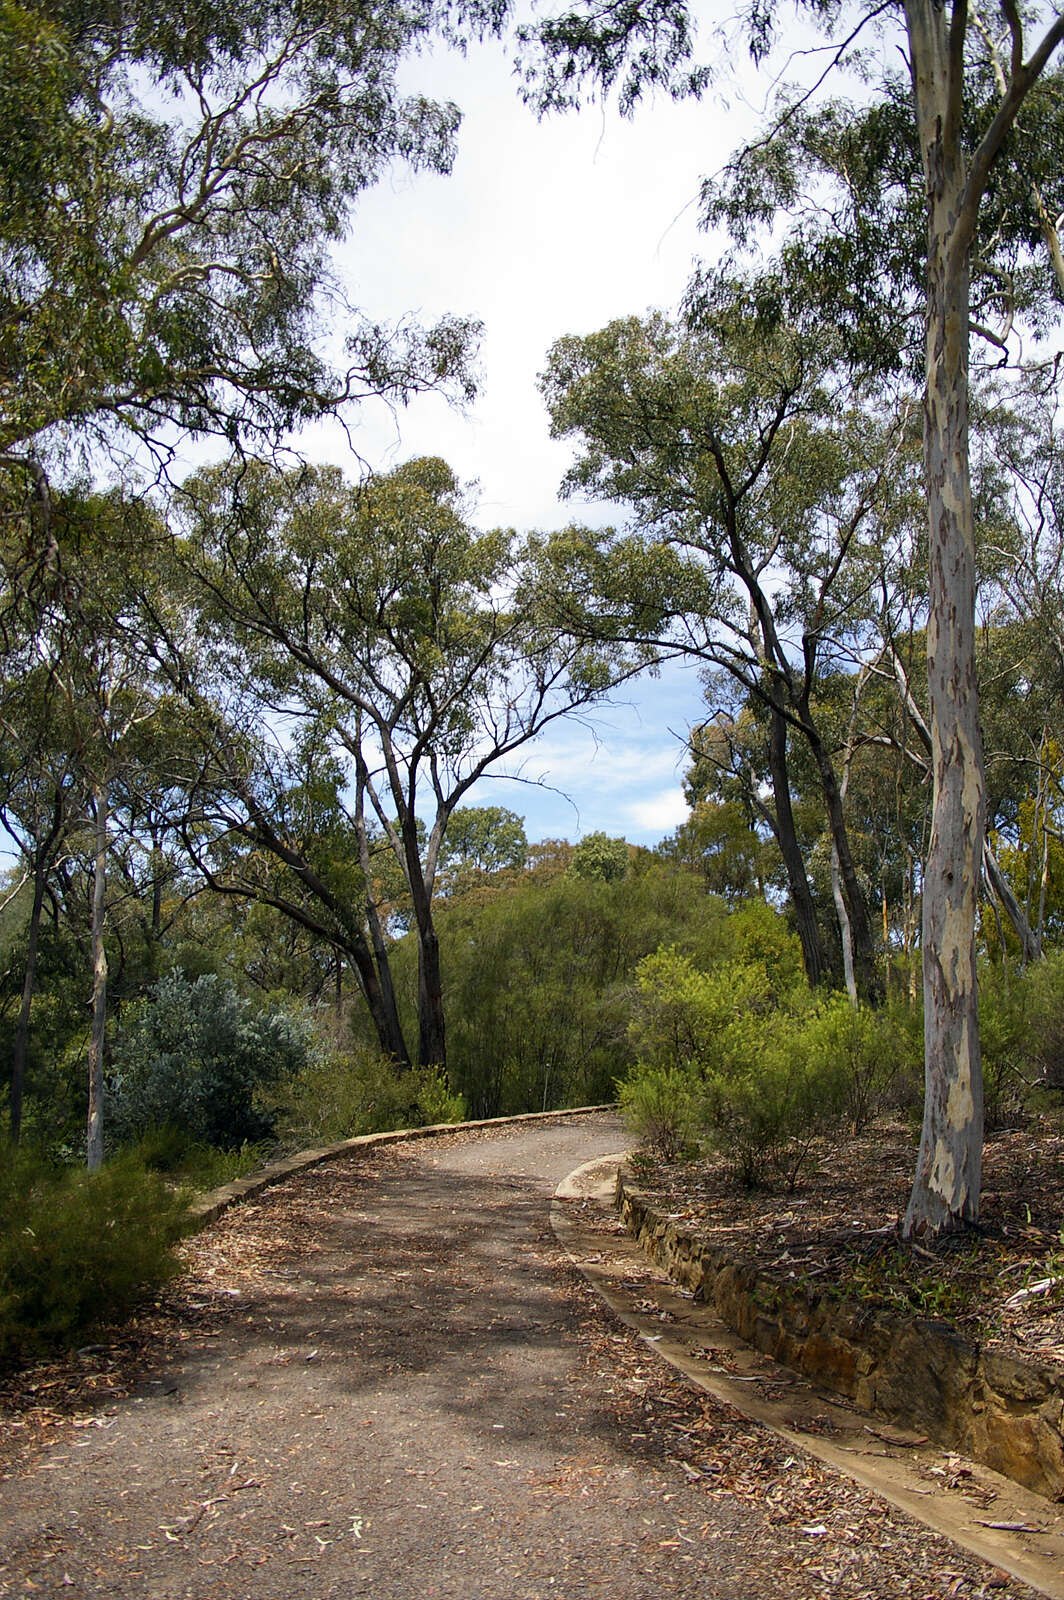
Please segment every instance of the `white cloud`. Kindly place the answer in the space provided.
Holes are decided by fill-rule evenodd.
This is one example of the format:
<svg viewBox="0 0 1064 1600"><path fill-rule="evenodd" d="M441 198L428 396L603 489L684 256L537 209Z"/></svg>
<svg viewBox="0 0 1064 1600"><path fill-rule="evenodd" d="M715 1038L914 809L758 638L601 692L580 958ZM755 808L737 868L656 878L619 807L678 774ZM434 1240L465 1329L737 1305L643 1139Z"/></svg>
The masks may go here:
<svg viewBox="0 0 1064 1600"><path fill-rule="evenodd" d="M629 814L637 829L663 835L669 832L685 820L689 809L681 787L675 787L663 791L658 795L641 801L629 807Z"/></svg>

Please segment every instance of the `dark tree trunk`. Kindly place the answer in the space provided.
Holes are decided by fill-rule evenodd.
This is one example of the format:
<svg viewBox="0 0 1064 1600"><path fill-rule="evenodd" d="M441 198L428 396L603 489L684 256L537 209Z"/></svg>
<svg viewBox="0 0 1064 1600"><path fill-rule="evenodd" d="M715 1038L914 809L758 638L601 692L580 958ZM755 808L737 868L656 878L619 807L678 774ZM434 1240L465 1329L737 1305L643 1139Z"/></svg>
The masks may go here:
<svg viewBox="0 0 1064 1600"><path fill-rule="evenodd" d="M837 855L839 872L850 924L856 985L861 998L874 1005L882 1001L882 987L876 963L872 927L865 896L858 877L850 849L842 796L831 757L805 707L803 717L803 729L817 765L833 844Z"/></svg>
<svg viewBox="0 0 1064 1600"><path fill-rule="evenodd" d="M770 705L769 767L774 799L776 834L788 880L807 980L813 989L830 980L831 970L807 876L793 817L787 760L787 724L781 712Z"/></svg>
<svg viewBox="0 0 1064 1600"><path fill-rule="evenodd" d="M438 939L432 924L425 930L419 932L418 995L419 1029L419 1065L436 1067L446 1070L446 1039Z"/></svg>
<svg viewBox="0 0 1064 1600"><path fill-rule="evenodd" d="M377 968L366 944L361 940L349 947L348 952L369 1011L382 1052L402 1069L410 1068L411 1061L399 1020L390 983L390 970L385 960L384 972L388 974L387 999Z"/></svg>

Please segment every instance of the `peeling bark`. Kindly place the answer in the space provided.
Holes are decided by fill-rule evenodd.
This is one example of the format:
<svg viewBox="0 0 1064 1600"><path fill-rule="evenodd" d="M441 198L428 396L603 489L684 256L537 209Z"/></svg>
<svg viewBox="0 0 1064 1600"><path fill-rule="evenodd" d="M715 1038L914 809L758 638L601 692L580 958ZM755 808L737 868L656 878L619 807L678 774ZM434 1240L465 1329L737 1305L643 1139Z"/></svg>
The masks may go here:
<svg viewBox="0 0 1064 1600"><path fill-rule="evenodd" d="M975 561L969 461L968 327L972 196L960 140L964 15L960 5L950 19L929 0L906 0L916 112L928 190L928 238L924 460L929 523L929 612L927 639L933 802L930 840L924 875L923 965L925 1010L925 1107L916 1174L904 1225L905 1237L947 1232L977 1221L979 1213L983 1120L982 1076L978 1034L975 931L985 832L985 786L978 709L975 649Z"/></svg>

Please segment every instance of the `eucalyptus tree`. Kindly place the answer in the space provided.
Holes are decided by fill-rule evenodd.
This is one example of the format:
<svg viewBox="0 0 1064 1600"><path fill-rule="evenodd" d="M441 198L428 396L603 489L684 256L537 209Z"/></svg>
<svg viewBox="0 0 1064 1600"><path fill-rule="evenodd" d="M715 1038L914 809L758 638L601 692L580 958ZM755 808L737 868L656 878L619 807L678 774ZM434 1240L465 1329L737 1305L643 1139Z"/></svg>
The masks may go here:
<svg viewBox="0 0 1064 1600"><path fill-rule="evenodd" d="M344 963L353 972L382 1052L403 1068L411 1064L392 981L385 928L387 900L395 885L380 883L381 839L356 827L357 806L345 803L346 769L326 744L320 724L293 733L289 718L278 718L262 705L255 692L231 683L187 687L190 758L183 792L171 817L172 826L199 878L212 895L273 910L310 939L313 946L331 951L341 979Z"/></svg>
<svg viewBox="0 0 1064 1600"><path fill-rule="evenodd" d="M872 922L849 844L840 778L817 712L817 682L862 649L865 602L884 528L912 515L915 505L911 436L905 421L847 406L840 391L838 346L809 319L785 329L763 311L776 286L766 278L723 282L695 316L676 326L657 315L613 323L595 335L560 340L552 349L543 381L554 435L575 439L581 453L565 479L565 491L592 494L630 509L633 525L624 539L598 537L588 554L601 586L607 626L645 639L640 611L649 597L665 603L665 642L729 674L743 694L766 706L774 827L787 871L808 977L816 984L829 969L791 809L787 733L804 741L815 763L840 883L840 923L852 942L858 989L870 998L879 992Z"/></svg>
<svg viewBox="0 0 1064 1600"><path fill-rule="evenodd" d="M24 648L24 683L11 686L9 698L16 703L29 683L37 685L38 745L61 762L60 789L78 794L77 815L71 815L69 792L38 841L38 850L60 826L74 850L73 825L90 862L89 956L92 968L88 1057L87 1159L91 1170L103 1160L104 1118L103 1096L108 999L108 959L106 938L109 866L115 844L115 811L149 786L164 787L171 781L164 773L173 752L174 708L169 676L160 664L158 631L169 613L170 632L176 637L182 624L173 596L166 596L157 562L160 525L142 502L128 503L116 495L69 494L56 498L55 524L63 549L44 609Z"/></svg>
<svg viewBox="0 0 1064 1600"><path fill-rule="evenodd" d="M975 572L969 448L970 333L974 327L1007 360L1012 328L1022 314L1053 316L1064 291L1053 218L1061 212L1060 135L1064 103L1050 70L1064 37L1064 13L1049 3L1022 9L1005 0L989 15L966 0L902 0L837 7L811 0L794 8L824 28L836 65L877 32L895 45L909 72L897 73L890 50L862 61L863 102L810 109L818 84L783 105L769 133L734 159L724 184L708 186L706 219L732 223L741 243L760 245L765 230L781 213L789 226L783 253L799 300L816 302L858 355L873 350L889 367L913 350L913 312L924 325L923 355L915 361L924 385L924 479L930 559L927 657L934 802L924 879L925 1115L905 1235L946 1233L978 1219L983 1125L975 959L976 908L985 833L985 792L975 667ZM622 11L581 3L528 30L543 59L529 68L532 96L544 107L571 104L588 78L631 108L645 89L663 84L674 94L703 92L711 75L694 64L694 26L686 0L635 0ZM741 16L755 61L762 59L781 30L781 7L752 0Z"/></svg>
<svg viewBox="0 0 1064 1600"><path fill-rule="evenodd" d="M507 808L495 805L481 806L460 806L451 814L447 833L440 851L440 867L447 872L450 886L461 887L478 881L486 876L504 871L516 871L524 868L528 847L523 818Z"/></svg>
<svg viewBox="0 0 1064 1600"><path fill-rule="evenodd" d="M258 462L209 470L188 482L183 493L181 556L200 591L201 613L215 640L218 673L237 686L244 705L261 725L311 730L348 764L343 820L355 840L364 883L373 877L370 856L374 835L385 841L405 882L418 952L418 1061L445 1064L445 1022L433 902L447 829L455 810L479 778L523 749L546 725L575 709L592 705L656 657L652 647L586 643L551 618L540 599L537 543L507 530L477 531L469 522L462 489L445 462L420 458L355 486L330 467L282 473ZM371 928L377 972L387 971L387 948L379 927ZM269 820L263 807L259 840L277 853L265 826Z"/></svg>
<svg viewBox="0 0 1064 1600"><path fill-rule="evenodd" d="M349 302L331 259L332 247L349 233L356 200L397 162L446 173L453 159L459 111L399 85L400 69L432 35L490 22L487 7L381 0L354 7L332 0L226 5L210 0L170 9L141 0L119 7L23 0L0 12L0 473L34 510L35 547L8 552L8 562L23 583L55 557L49 526L50 479L70 442L125 444L165 460L178 430L220 435L230 446L243 439L275 440L301 422L368 394L404 395L444 383L468 390L471 323L447 317L432 328L382 326Z"/></svg>

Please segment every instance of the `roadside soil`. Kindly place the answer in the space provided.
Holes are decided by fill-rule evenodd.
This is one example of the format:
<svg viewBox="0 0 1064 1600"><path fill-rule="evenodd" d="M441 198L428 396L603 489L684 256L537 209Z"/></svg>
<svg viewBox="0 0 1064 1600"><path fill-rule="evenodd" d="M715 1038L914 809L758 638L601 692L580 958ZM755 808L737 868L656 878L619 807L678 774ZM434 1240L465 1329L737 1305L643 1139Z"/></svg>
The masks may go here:
<svg viewBox="0 0 1064 1600"><path fill-rule="evenodd" d="M895 1312L945 1319L971 1340L1042 1361L1064 1363L1064 1134L1055 1119L990 1134L985 1149L980 1226L930 1246L902 1242L900 1233L915 1163L918 1136L908 1126L885 1122L843 1142L816 1144L792 1191L783 1183L744 1189L722 1157L662 1164L641 1152L635 1159L635 1180L682 1229L773 1276Z"/></svg>
<svg viewBox="0 0 1064 1600"><path fill-rule="evenodd" d="M549 1226L550 1197L559 1180L580 1163L625 1147L619 1123L604 1115L561 1124L461 1133L335 1161L290 1180L220 1219L186 1246L187 1273L157 1305L70 1360L23 1373L0 1392L0 1596L110 1596L117 1600L262 1600L359 1596L502 1600L649 1600L671 1595L726 1600L979 1596L1018 1600L1033 1591L963 1552L659 1363L650 1346L613 1319L559 1249Z"/></svg>

